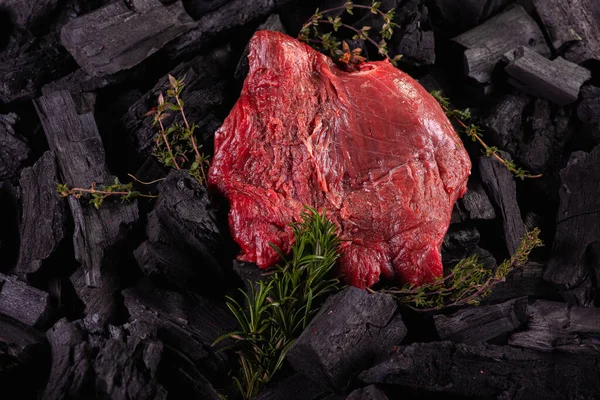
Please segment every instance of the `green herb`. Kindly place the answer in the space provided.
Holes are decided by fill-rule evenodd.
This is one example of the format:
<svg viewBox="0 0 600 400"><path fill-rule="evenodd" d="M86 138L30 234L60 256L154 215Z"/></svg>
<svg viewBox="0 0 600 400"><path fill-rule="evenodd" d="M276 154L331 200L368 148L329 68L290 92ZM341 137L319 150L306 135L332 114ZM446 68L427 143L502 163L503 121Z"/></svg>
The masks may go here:
<svg viewBox="0 0 600 400"><path fill-rule="evenodd" d="M240 329L218 338L215 344L227 338L234 339L240 348L237 352L241 372L233 380L245 400L258 394L281 366L289 349L316 313L321 303L327 295L339 289L339 279L330 278L331 271L340 256L339 243L336 226L323 215L310 207L302 216L302 221L293 225L295 242L286 260L280 250L273 246L286 261L269 271L265 279L257 283L256 287L250 282L251 290L250 295L240 289L246 303L245 307L232 297L228 297L227 305L239 323Z"/></svg>
<svg viewBox="0 0 600 400"><path fill-rule="evenodd" d="M430 92L432 96L436 99L449 118L453 118L459 125L462 129L464 134L473 141L476 141L483 147L485 155L494 157L504 165L510 171L517 177L521 179L530 178L538 178L542 176L541 174L537 175L532 175L529 171L517 167L513 161L503 159L498 153L498 148L494 146L488 146L482 138L482 129L478 126L472 123L468 124L464 122L472 118L470 111L468 108L464 110L453 109L450 105L448 98L444 97L442 91L436 90Z"/></svg>
<svg viewBox="0 0 600 400"><path fill-rule="evenodd" d="M398 301L418 311L432 311L444 308L465 305L478 305L481 299L490 294L493 287L504 281L510 272L524 266L532 250L543 245L539 237L540 232L537 227L524 235L518 248L512 257L506 260L493 271L485 268L477 259L476 255L460 261L453 267L448 275L439 278L434 282L417 287L408 285L400 289L389 289L381 291L394 295Z"/></svg>
<svg viewBox="0 0 600 400"><path fill-rule="evenodd" d="M153 198L157 198L157 195L146 194L133 190L131 182L127 184L120 183L116 176L113 185L106 185L96 188L96 183L92 183L91 188L70 188L65 184L57 184L57 192L63 197L72 196L78 199L85 195L90 195L90 204L92 204L98 209L103 203L105 199L111 196L117 196L123 201L129 201L134 198L138 197ZM143 182L137 181L146 184L150 184L155 182ZM130 176L137 180L136 178L131 175Z"/></svg>
<svg viewBox="0 0 600 400"><path fill-rule="evenodd" d="M347 57L348 52L340 49L342 42L332 35L342 27L351 31L355 34L351 39L367 41L378 49L378 53L396 65L402 56L400 54L390 59L386 41L392 38L393 32L399 25L393 22L395 11L396 10L392 9L385 13L380 10L381 2L375 1L369 6L365 5L355 4L351 1L347 1L344 5L337 7L321 11L318 8L310 19L303 25L297 38L314 46L318 46L325 51L329 51L332 57L337 57L347 64ZM371 26L364 26L359 29L347 24L343 23L341 16L332 17L328 15L326 19L323 15L341 11L351 15L356 8L361 9L366 9L373 13L382 17L384 22L379 33L381 39L378 43L370 36ZM321 24L331 25L334 32L323 33L318 29Z"/></svg>
<svg viewBox="0 0 600 400"><path fill-rule="evenodd" d="M198 126L193 123L189 123L184 110L184 103L180 95L185 87L183 78L177 79L170 74L166 100L162 92L158 95L158 106L149 111L145 116L154 116L153 126L159 125L159 133L156 138L156 142L153 153L161 163L166 166L178 169L187 169L191 175L201 184L205 184L209 165L209 157L200 151L195 139L194 133ZM175 123L166 128L162 121L170 115L168 111L180 112L184 125Z"/></svg>

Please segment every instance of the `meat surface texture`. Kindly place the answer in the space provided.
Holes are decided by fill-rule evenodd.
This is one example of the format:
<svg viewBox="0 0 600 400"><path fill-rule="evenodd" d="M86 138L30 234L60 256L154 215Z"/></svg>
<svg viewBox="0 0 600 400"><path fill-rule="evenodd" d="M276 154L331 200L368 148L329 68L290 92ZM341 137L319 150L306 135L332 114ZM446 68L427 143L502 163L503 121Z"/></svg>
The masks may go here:
<svg viewBox="0 0 600 400"><path fill-rule="evenodd" d="M258 31L250 41L250 69L238 101L215 136L215 153L209 173L209 185L224 195L230 203L229 222L232 236L242 249L238 259L255 263L263 269L278 262L278 254L270 247L269 241L287 253L294 241L289 224L298 220L307 205L322 211L339 226L343 253L339 267L346 283L363 289L379 281L380 275L397 283L422 284L442 275L440 247L449 225L453 205L465 192L471 164L463 145L437 101L413 79L386 61L363 63L356 72L346 72L338 68L332 60L293 38L277 32Z"/></svg>

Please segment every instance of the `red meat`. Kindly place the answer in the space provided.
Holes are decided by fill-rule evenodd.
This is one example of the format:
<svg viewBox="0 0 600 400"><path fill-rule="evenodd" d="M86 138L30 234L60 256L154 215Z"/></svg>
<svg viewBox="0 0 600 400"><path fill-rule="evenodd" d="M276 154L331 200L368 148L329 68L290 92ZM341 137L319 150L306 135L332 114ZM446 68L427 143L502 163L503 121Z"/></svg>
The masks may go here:
<svg viewBox="0 0 600 400"><path fill-rule="evenodd" d="M223 194L230 202L229 223L233 237L241 248L240 260L253 262L265 269L278 261L277 253L269 246L269 241L287 252L294 239L289 224L298 220L306 204L323 211L339 226L343 243L340 267L347 283L362 288L373 285L382 276L400 283L420 284L431 281L442 274L440 247L448 227L454 202L465 193L471 164L462 143L436 100L413 79L386 61L363 63L356 72L341 71L330 59L291 37L276 32L258 31L250 41L250 68L240 98L215 136L215 153L209 173L209 184Z"/></svg>

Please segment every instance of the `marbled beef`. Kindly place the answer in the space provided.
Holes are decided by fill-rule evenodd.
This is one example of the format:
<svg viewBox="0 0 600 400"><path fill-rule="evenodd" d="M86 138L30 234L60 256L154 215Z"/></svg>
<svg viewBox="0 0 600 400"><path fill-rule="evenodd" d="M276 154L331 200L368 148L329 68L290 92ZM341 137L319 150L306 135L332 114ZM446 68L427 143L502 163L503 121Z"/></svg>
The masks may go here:
<svg viewBox="0 0 600 400"><path fill-rule="evenodd" d="M230 202L229 223L233 237L242 249L238 259L253 262L263 268L273 265L279 259L269 242L288 252L293 239L290 223L298 219L306 204L323 211L339 226L343 244L340 268L347 283L362 288L376 283L381 275L399 283L410 282L416 284L431 281L442 274L440 247L449 224L453 203L465 193L471 164L462 143L436 100L413 79L386 61L363 63L356 72L346 72L338 68L332 60L293 38L277 32L258 31L250 41L250 69L239 100L215 136L215 154L209 174L209 185L225 196Z"/></svg>

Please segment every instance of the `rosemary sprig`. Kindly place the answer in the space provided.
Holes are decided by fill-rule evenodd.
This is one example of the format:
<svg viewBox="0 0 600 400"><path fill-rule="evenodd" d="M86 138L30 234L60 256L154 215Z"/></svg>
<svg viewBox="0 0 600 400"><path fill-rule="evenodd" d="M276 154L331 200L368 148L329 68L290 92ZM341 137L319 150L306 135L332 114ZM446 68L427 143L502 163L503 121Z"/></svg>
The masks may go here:
<svg viewBox="0 0 600 400"><path fill-rule="evenodd" d="M222 336L216 340L214 344L228 338L233 339L240 348L237 352L241 370L234 381L239 391L245 399L251 398L259 393L281 367L288 350L318 310L321 302L331 293L339 289L339 279L329 277L331 271L340 256L337 230L334 224L326 218L325 211L322 215L312 208L308 208L302 216L302 221L293 225L295 241L290 255L283 264L278 265L268 272L266 278L258 283L256 287L251 283L251 291L249 295L241 289L247 306L244 307L232 297L228 297L227 305L239 323L240 329ZM282 256L279 249L273 246Z"/></svg>
<svg viewBox="0 0 600 400"><path fill-rule="evenodd" d="M85 195L90 195L90 202L97 210L102 205L105 199L111 196L118 196L123 201L129 201L134 198L138 197L153 198L159 197L156 195L145 194L132 189L132 182L126 184L120 183L118 178L116 176L113 185L108 185L100 186L97 190L95 181L90 188L69 188L67 184L57 184L57 192L63 197L73 196L78 199Z"/></svg>
<svg viewBox="0 0 600 400"><path fill-rule="evenodd" d="M207 172L210 165L208 156L198 150L203 146L198 146L195 139L194 132L198 126L193 123L189 123L184 110L184 104L181 95L185 85L184 78L178 79L169 74L169 82L166 99L162 92L158 97L158 106L149 111L145 116L154 116L153 126L158 125L159 129L153 153L161 163L166 166L178 169L187 169L191 175L201 184L205 184ZM168 127L164 127L163 120L170 115L167 111L172 111L180 113L184 123L183 125L175 123Z"/></svg>
<svg viewBox="0 0 600 400"><path fill-rule="evenodd" d="M331 32L325 33L321 33L317 27L321 24L331 25L335 33L342 27L355 33L352 39L367 41L378 49L378 53L396 65L402 56L400 54L390 59L386 41L392 38L393 32L399 25L393 22L395 11L394 7L385 13L380 10L381 5L381 1L373 1L371 6L356 4L349 0L344 5L328 9L321 11L317 8L315 12L302 27L298 35L298 39L307 43L312 43L319 44L325 51L329 51L332 57L344 57L346 53L340 49L341 41L337 40ZM381 39L378 43L370 36L371 26L363 26L360 30L350 25L343 23L341 16L331 17L324 18L325 14L329 14L342 10L348 14L352 15L354 9L367 9L372 13L381 16L384 22L379 32Z"/></svg>
<svg viewBox="0 0 600 400"><path fill-rule="evenodd" d="M542 176L541 174L533 175L527 170L517 167L513 161L503 159L498 153L498 148L495 146L490 146L486 144L482 138L482 129L478 126L472 123L467 124L466 122L472 118L470 111L468 108L464 110L454 109L451 106L448 98L444 97L442 91L438 90L433 90L430 93L439 103L449 118L453 118L459 125L467 136L473 141L477 141L484 149L486 156L491 156L495 158L503 164L510 171L517 177L523 180L526 178L538 178Z"/></svg>
<svg viewBox="0 0 600 400"><path fill-rule="evenodd" d="M537 227L524 235L516 252L493 271L485 268L477 259L476 255L460 261L453 267L448 275L439 278L434 282L417 287L408 285L400 289L385 289L381 291L395 296L398 301L415 310L423 312L464 305L478 305L482 298L490 294L493 287L504 281L510 272L524 266L532 250L543 245L539 236L540 232Z"/></svg>

